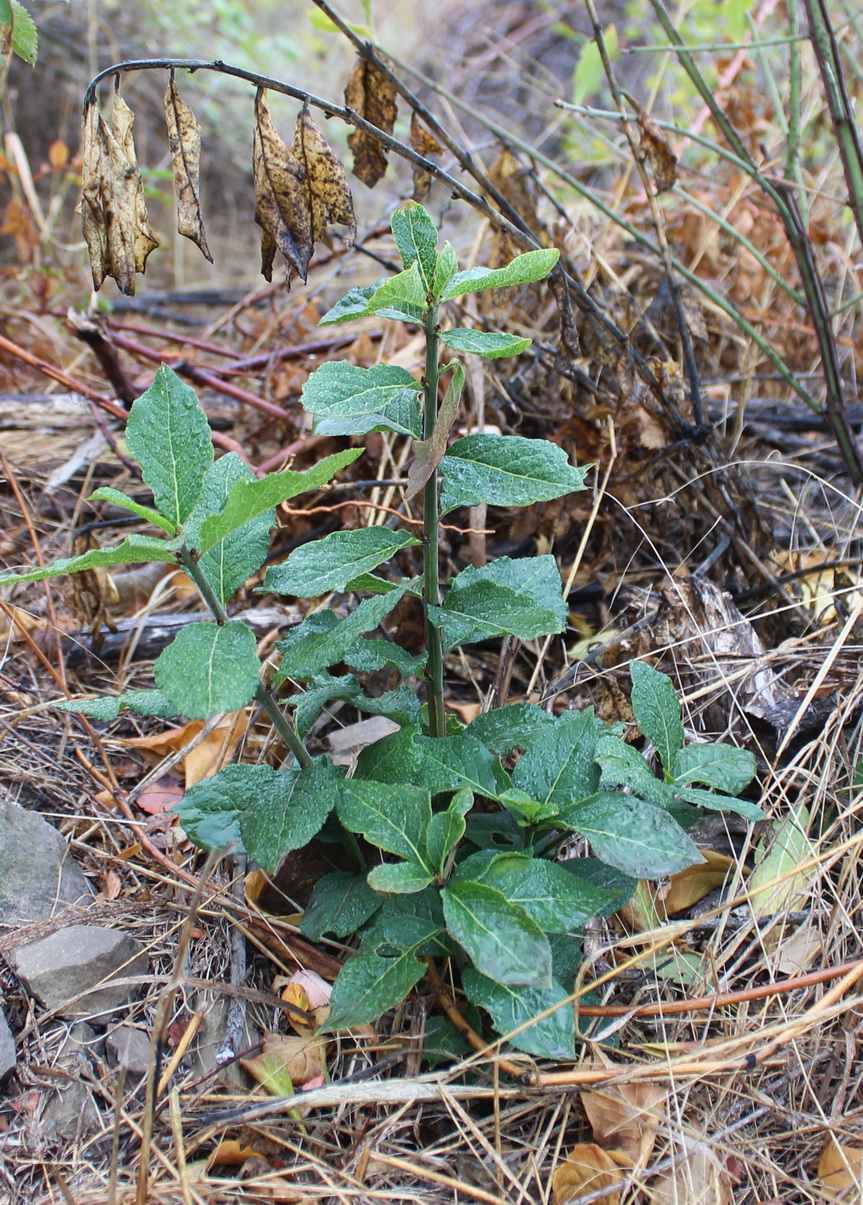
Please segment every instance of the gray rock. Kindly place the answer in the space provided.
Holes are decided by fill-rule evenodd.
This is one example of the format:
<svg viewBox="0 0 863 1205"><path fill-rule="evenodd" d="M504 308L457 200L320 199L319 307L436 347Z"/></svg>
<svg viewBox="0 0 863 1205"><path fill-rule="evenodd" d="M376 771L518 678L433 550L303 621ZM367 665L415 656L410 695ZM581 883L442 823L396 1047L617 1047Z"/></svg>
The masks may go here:
<svg viewBox="0 0 863 1205"><path fill-rule="evenodd" d="M91 1093L83 1082L73 1079L62 1089L52 1094L42 1110L40 1121L41 1136L44 1142L49 1145L82 1137L100 1125L100 1115Z"/></svg>
<svg viewBox="0 0 863 1205"><path fill-rule="evenodd" d="M4 1014L0 1010L0 1080L16 1066L16 1052L15 1043Z"/></svg>
<svg viewBox="0 0 863 1205"><path fill-rule="evenodd" d="M102 987L73 1002L72 998L110 978L124 978L148 973L149 965L146 953L137 941L122 932L91 925L75 925L57 931L42 939L20 946L8 955L14 969L30 993L50 1009L59 1009L64 1016L86 1015L94 1020L108 1021L111 1010L125 1007L138 993L134 986Z"/></svg>
<svg viewBox="0 0 863 1205"><path fill-rule="evenodd" d="M19 926L48 919L66 905L76 903L89 904L93 897L86 880L69 853L67 842L60 833L37 812L26 810L0 796L0 923Z"/></svg>
<svg viewBox="0 0 863 1205"><path fill-rule="evenodd" d="M151 1042L147 1034L130 1025L121 1025L108 1035L106 1043L107 1054L112 1061L132 1075L141 1076L148 1074Z"/></svg>

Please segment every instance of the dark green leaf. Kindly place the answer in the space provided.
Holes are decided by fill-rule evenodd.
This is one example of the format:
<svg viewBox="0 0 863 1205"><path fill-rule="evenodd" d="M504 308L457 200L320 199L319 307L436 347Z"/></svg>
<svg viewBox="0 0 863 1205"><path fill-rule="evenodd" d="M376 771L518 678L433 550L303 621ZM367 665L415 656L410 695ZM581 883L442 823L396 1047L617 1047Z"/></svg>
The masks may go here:
<svg viewBox="0 0 863 1205"><path fill-rule="evenodd" d="M453 797L448 808L444 811L434 814L429 825L426 842L429 862L437 871L442 872L449 854L455 849L465 832L465 817L473 803L473 793L468 789L460 789Z"/></svg>
<svg viewBox="0 0 863 1205"><path fill-rule="evenodd" d="M448 651L458 645L509 634L528 640L547 634L564 630L567 616L566 603L562 596L560 577L553 556L547 555L517 560L503 557L479 569L470 567L462 571L453 581L443 607L429 607L431 621L443 628L445 647Z"/></svg>
<svg viewBox="0 0 863 1205"><path fill-rule="evenodd" d="M582 713L575 713L564 722L545 727L520 759L513 772L513 785L544 804L553 803L560 807L571 805L593 794L599 787L599 772L595 763L597 735L592 708Z"/></svg>
<svg viewBox="0 0 863 1205"><path fill-rule="evenodd" d="M324 876L317 882L299 925L300 931L312 941L319 942L328 932L339 938L347 937L358 931L382 905L381 897L367 885L365 874L345 871L336 871Z"/></svg>
<svg viewBox="0 0 863 1205"><path fill-rule="evenodd" d="M132 405L126 429L126 446L140 465L144 480L153 493L156 507L176 528L183 524L200 496L207 471L213 461L214 454L208 420L193 389L182 381L172 369L163 364L158 370L151 385Z"/></svg>
<svg viewBox="0 0 863 1205"><path fill-rule="evenodd" d="M521 851L525 845L524 835L515 819L507 810L496 813L478 814L474 812L468 816L465 839L480 849L501 852Z"/></svg>
<svg viewBox="0 0 863 1205"><path fill-rule="evenodd" d="M685 787L697 782L732 795L738 795L751 781L755 774L756 760L750 751L724 743L690 743L680 750L674 763L673 772L674 783Z"/></svg>
<svg viewBox="0 0 863 1205"><path fill-rule="evenodd" d="M465 732L441 738L418 736L413 740L412 753L422 759L421 772L423 782L433 794L467 787L477 794L497 799L512 787L511 778L501 765L499 759L481 744L476 737Z"/></svg>
<svg viewBox="0 0 863 1205"><path fill-rule="evenodd" d="M600 767L600 785L604 790L616 787L627 787L637 795L659 806L667 806L674 800L675 792L671 786L659 780L653 773L639 752L619 738L608 735L599 738L596 747L595 758Z"/></svg>
<svg viewBox="0 0 863 1205"><path fill-rule="evenodd" d="M348 583L362 573L370 572L393 557L400 549L419 544L418 540L407 531L393 531L381 525L334 532L327 536L300 546L282 563L268 568L263 588L284 595L293 595L302 598L314 598L333 591L343 591Z"/></svg>
<svg viewBox="0 0 863 1205"><path fill-rule="evenodd" d="M519 854L501 854L494 858L478 879L501 892L509 902L521 906L545 933L577 932L592 917L606 914L619 897L620 892L592 884L560 864Z"/></svg>
<svg viewBox="0 0 863 1205"><path fill-rule="evenodd" d="M226 602L265 561L269 546L269 534L276 521L274 506L255 515L211 546L199 559L199 565L222 603ZM228 453L217 460L208 471L199 500L186 522L184 536L190 548L198 548L202 545L201 530L204 523L213 516L220 516L228 503L233 487L239 482L255 482L253 471L234 453Z"/></svg>
<svg viewBox="0 0 863 1205"><path fill-rule="evenodd" d="M312 629L307 619L286 639L276 644L283 655L276 682L291 677L301 681L310 679L328 667L342 661L348 652L364 634L375 629L397 604L407 589L407 585L401 585L394 591L364 600L346 619L338 619L325 631Z"/></svg>
<svg viewBox="0 0 863 1205"><path fill-rule="evenodd" d="M670 774L675 759L683 744L683 729L680 704L670 678L641 661L633 661L630 667L632 683L632 705L640 730L655 746L660 756L664 769Z"/></svg>
<svg viewBox="0 0 863 1205"><path fill-rule="evenodd" d="M163 719L177 718L178 710L160 690L130 690L115 696L61 701L54 704L59 709L76 714L84 714L100 720L109 721L115 719L123 709L127 709L138 715L155 717Z"/></svg>
<svg viewBox="0 0 863 1205"><path fill-rule="evenodd" d="M417 264L424 290L427 294L434 284L437 259L437 231L431 218L422 205L409 200L393 213L391 224L393 233L404 267L408 269Z"/></svg>
<svg viewBox="0 0 863 1205"><path fill-rule="evenodd" d="M239 480L231 487L225 507L219 514L206 519L202 523L197 551L203 554L228 535L287 500L328 483L339 470L356 460L364 449L351 449L328 456L306 471L296 472L289 470L270 474L260 480Z"/></svg>
<svg viewBox="0 0 863 1205"><path fill-rule="evenodd" d="M511 988L470 968L466 968L461 975L465 993L472 1002L488 1011L499 1035L508 1035L514 1030L527 1026L508 1040L515 1048L538 1057L554 1059L573 1059L575 1052L575 1034L573 1003L563 1004L549 1015L531 1024L532 1019L566 999L569 995L559 983L552 981L551 986L544 988Z"/></svg>
<svg viewBox="0 0 863 1205"><path fill-rule="evenodd" d="M231 712L244 707L254 695L260 682L256 639L250 628L242 621L231 621L223 625L210 622L197 622L183 628L155 662L154 671L157 686L176 708L178 713L192 719L206 719L219 712Z"/></svg>
<svg viewBox="0 0 863 1205"><path fill-rule="evenodd" d="M502 756L517 748L528 749L533 742L540 738L544 731L554 725L554 718L537 704L518 703L497 708L478 716L468 727L468 732L476 737L487 747Z"/></svg>
<svg viewBox="0 0 863 1205"><path fill-rule="evenodd" d="M408 678L418 674L425 662L425 654L414 657L392 641L379 638L361 637L357 643L345 653L344 659L346 663L359 672L367 673L393 667L402 677Z"/></svg>
<svg viewBox="0 0 863 1205"><path fill-rule="evenodd" d="M441 294L441 300L449 300L456 297L489 289L530 283L544 279L554 267L560 257L557 249L545 249L528 252L518 256L503 268L495 269L477 267L455 274Z"/></svg>
<svg viewBox="0 0 863 1205"><path fill-rule="evenodd" d="M245 852L265 870L273 874L287 853L305 846L319 831L335 804L342 782L342 771L326 759L316 759L311 766L300 769L295 764L277 772L267 765L230 765L213 777L195 784L176 807L184 830L203 849L216 849L231 844L236 852Z"/></svg>
<svg viewBox="0 0 863 1205"><path fill-rule="evenodd" d="M325 432L331 434L342 433L341 420L363 419L362 432L352 428L344 433L361 433L375 428L367 425L369 420L375 425L419 438L422 434L418 383L409 372L397 366L381 364L367 369L342 361L326 361L310 376L302 391L302 401L305 409L316 416L318 429L322 419L340 421L334 426L331 422Z"/></svg>
<svg viewBox="0 0 863 1205"><path fill-rule="evenodd" d="M486 358L495 359L522 354L531 344L532 340L504 332L489 332L468 328L453 328L442 333L441 340L446 347L452 350L476 354Z"/></svg>
<svg viewBox="0 0 863 1205"><path fill-rule="evenodd" d="M420 704L416 694L406 685L373 697L366 695L352 674L334 677L324 673L314 678L304 692L296 694L286 701L288 705L296 707L295 724L300 737L304 737L327 703L334 700L346 701L367 714L387 716L403 726L419 721Z"/></svg>
<svg viewBox="0 0 863 1205"><path fill-rule="evenodd" d="M89 500L95 500L106 501L130 511L146 521L158 526L170 536L175 536L177 529L174 524L156 511L149 507L138 503L133 499L120 491L111 487L100 487L91 494Z"/></svg>
<svg viewBox="0 0 863 1205"><path fill-rule="evenodd" d="M571 492L582 490L587 469L573 466L562 448L546 440L509 436L474 434L458 440L449 448L440 465L442 475L441 510L446 513L457 507L478 505L481 501L500 506L527 506L537 501L550 500Z"/></svg>
<svg viewBox="0 0 863 1205"><path fill-rule="evenodd" d="M406 785L394 785L368 780L350 779L343 784L338 804L339 820L352 832L360 833L372 844L386 851L416 862L430 870L425 847L425 837L431 818L431 799L429 791Z"/></svg>
<svg viewBox="0 0 863 1205"><path fill-rule="evenodd" d="M413 861L404 861L397 863L384 863L374 867L368 876L368 885L378 892L398 894L409 894L421 891L433 881L434 876L425 866Z"/></svg>
<svg viewBox="0 0 863 1205"><path fill-rule="evenodd" d="M175 563L178 558L178 551L181 543L179 539L168 541L152 537L136 535L128 537L116 548L96 548L74 557L61 559L49 565L18 573L0 575L0 586L22 582L37 581L76 572L80 572L113 565L152 562Z"/></svg>
<svg viewBox="0 0 863 1205"><path fill-rule="evenodd" d="M765 819L764 814L760 808L753 803L722 793L714 793L697 788L685 787L675 785L674 790L678 798L696 806L718 811L731 811L740 815L750 822L757 823Z"/></svg>
<svg viewBox="0 0 863 1205"><path fill-rule="evenodd" d="M340 324L366 316L368 309L368 301L383 281L373 285L352 288L321 318L318 325Z"/></svg>
<svg viewBox="0 0 863 1205"><path fill-rule="evenodd" d="M551 953L547 938L523 908L509 903L501 892L482 883L461 881L446 888L441 894L448 932L463 946L478 970L493 977L499 983L511 986L548 987L551 983Z"/></svg>
<svg viewBox="0 0 863 1205"><path fill-rule="evenodd" d="M358 759L357 777L387 783L399 783L404 782L419 786L423 780L422 766L423 762L422 756L413 744L420 731L419 726L415 725L384 737L361 751Z"/></svg>
<svg viewBox="0 0 863 1205"><path fill-rule="evenodd" d="M634 878L658 878L673 874L703 860L696 846L673 818L660 808L621 792L600 792L591 798L558 815L555 825L580 832L588 839L595 855L603 861Z"/></svg>
<svg viewBox="0 0 863 1205"><path fill-rule="evenodd" d="M611 915L625 905L633 895L638 885L638 880L595 858L590 856L567 859L560 863L590 889L606 897L607 903L595 914L599 916Z"/></svg>

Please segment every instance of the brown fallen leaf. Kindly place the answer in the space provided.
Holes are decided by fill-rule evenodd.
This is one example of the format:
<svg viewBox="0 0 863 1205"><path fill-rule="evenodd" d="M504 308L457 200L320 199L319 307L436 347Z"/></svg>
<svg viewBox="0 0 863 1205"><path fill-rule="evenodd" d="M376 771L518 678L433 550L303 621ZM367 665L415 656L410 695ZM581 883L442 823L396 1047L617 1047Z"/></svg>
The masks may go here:
<svg viewBox="0 0 863 1205"><path fill-rule="evenodd" d="M184 791L177 778L170 774L161 778L140 793L136 800L136 806L142 811L151 816L162 816L183 798Z"/></svg>
<svg viewBox="0 0 863 1205"><path fill-rule="evenodd" d="M246 733L250 719L250 712L246 710L238 713L227 713L205 738L185 755L183 760L185 789L206 778L214 775L231 757L237 745ZM156 761L175 753L191 743L204 726L204 722L195 720L183 725L166 729L141 737L120 739L117 743L127 748L135 748L143 751L150 760Z"/></svg>
<svg viewBox="0 0 863 1205"><path fill-rule="evenodd" d="M700 1147L675 1166L671 1172L659 1177L650 1190L651 1205L733 1205L731 1179L724 1165L704 1147Z"/></svg>
<svg viewBox="0 0 863 1205"><path fill-rule="evenodd" d="M392 134L397 113L396 87L378 67L359 56L345 88L344 96L346 105L367 121L386 133ZM354 155L353 173L371 189L384 175L387 168L387 153L378 140L361 129L355 129L348 138L348 144Z"/></svg>
<svg viewBox="0 0 863 1205"><path fill-rule="evenodd" d="M311 239L313 244L320 239L329 223L340 223L348 227L343 240L347 248L352 245L357 233L356 222L351 194L343 168L305 106L297 118L292 152L304 170L303 183L310 220Z"/></svg>
<svg viewBox="0 0 863 1205"><path fill-rule="evenodd" d="M640 149L647 158L654 175L657 193L670 190L677 181L677 158L666 136L655 122L638 102L630 98L636 108L640 135Z"/></svg>
<svg viewBox="0 0 863 1205"><path fill-rule="evenodd" d="M593 1205L619 1205L621 1191L616 1186L624 1180L624 1173L607 1151L595 1143L580 1143L575 1145L564 1162L560 1164L554 1173L552 1184L554 1205L563 1205L581 1195L607 1188L611 1190L596 1201Z"/></svg>
<svg viewBox="0 0 863 1205"><path fill-rule="evenodd" d="M242 1166L249 1158L258 1157L258 1151L254 1147L243 1144L237 1140L231 1139L220 1142L207 1159L206 1166L209 1171L214 1165L235 1166Z"/></svg>
<svg viewBox="0 0 863 1205"><path fill-rule="evenodd" d="M164 102L177 208L178 232L196 244L209 262L213 262L207 243L201 211L200 186L201 128L191 108L179 95L175 82L172 78L165 93Z"/></svg>
<svg viewBox="0 0 863 1205"><path fill-rule="evenodd" d="M663 920L668 916L692 907L712 891L722 886L731 871L736 865L735 859L709 849L701 850L704 861L675 874L670 879L666 887L660 889L657 900L660 913L664 913Z"/></svg>
<svg viewBox="0 0 863 1205"><path fill-rule="evenodd" d="M859 1190L863 1182L863 1148L838 1143L831 1134L823 1148L819 1159L817 1177L824 1187L836 1193L851 1188Z"/></svg>
<svg viewBox="0 0 863 1205"><path fill-rule="evenodd" d="M443 154L443 149L433 136L423 126L415 110L411 116L410 133L410 146L418 153L426 158ZM413 187L413 200L422 203L427 197L430 190L432 178L431 174L422 167L414 165L412 169Z"/></svg>
<svg viewBox="0 0 863 1205"><path fill-rule="evenodd" d="M657 1128L663 1119L666 1091L659 1085L645 1084L624 1085L611 1089L582 1092L581 1099L596 1141L600 1146L621 1151L635 1164L645 1165L652 1152L655 1143Z"/></svg>
<svg viewBox="0 0 863 1205"><path fill-rule="evenodd" d="M272 1095L290 1095L299 1087L324 1073L328 1042L326 1038L302 1036L289 1036L265 1032L260 1053L240 1060L242 1066Z"/></svg>
<svg viewBox="0 0 863 1205"><path fill-rule="evenodd" d="M313 249L310 214L303 185L304 167L274 128L266 101L266 90L258 89L255 102L255 123L253 153L253 170L256 205L255 222L262 227L262 274L271 282L275 251L280 250L304 282Z"/></svg>

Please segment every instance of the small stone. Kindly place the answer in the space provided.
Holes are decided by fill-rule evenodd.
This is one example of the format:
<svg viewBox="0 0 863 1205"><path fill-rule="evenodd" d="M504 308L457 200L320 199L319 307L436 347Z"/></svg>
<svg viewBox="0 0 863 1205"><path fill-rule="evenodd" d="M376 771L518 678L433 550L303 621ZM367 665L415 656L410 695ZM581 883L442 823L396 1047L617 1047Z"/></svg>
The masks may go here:
<svg viewBox="0 0 863 1205"><path fill-rule="evenodd" d="M130 1025L121 1025L107 1036L106 1048L109 1058L132 1075L142 1076L147 1074L149 1067L151 1043L148 1035L140 1030Z"/></svg>
<svg viewBox="0 0 863 1205"><path fill-rule="evenodd" d="M67 842L60 833L37 812L24 809L0 796L0 924L21 926L47 919L71 903L89 904L93 897L87 882L78 866L69 853Z"/></svg>
<svg viewBox="0 0 863 1205"><path fill-rule="evenodd" d="M100 1114L86 1085L79 1080L71 1080L64 1088L52 1094L43 1109L40 1120L40 1126L43 1140L50 1146L62 1140L70 1140L82 1137L95 1129L100 1123Z"/></svg>
<svg viewBox="0 0 863 1205"><path fill-rule="evenodd" d="M122 932L91 925L73 925L11 951L8 957L27 990L49 1009L58 1010L65 1016L84 1015L103 1023L108 1020L110 1011L127 1006L138 993L134 986L103 986L78 1000L72 999L108 978L124 978L147 974L149 965L146 953L138 942Z"/></svg>
<svg viewBox="0 0 863 1205"><path fill-rule="evenodd" d="M15 1043L4 1014L0 1010L0 1080L16 1066L16 1052Z"/></svg>

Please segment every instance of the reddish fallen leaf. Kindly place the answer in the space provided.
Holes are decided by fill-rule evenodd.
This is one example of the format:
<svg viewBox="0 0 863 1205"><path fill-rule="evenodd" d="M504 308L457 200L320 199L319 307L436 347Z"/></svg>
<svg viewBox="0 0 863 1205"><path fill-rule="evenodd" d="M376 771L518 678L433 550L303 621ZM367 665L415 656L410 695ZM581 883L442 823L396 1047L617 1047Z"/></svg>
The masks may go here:
<svg viewBox="0 0 863 1205"><path fill-rule="evenodd" d="M136 803L139 809L152 816L162 815L170 810L184 796L184 791L178 780L172 776L165 776L146 789L138 796Z"/></svg>

